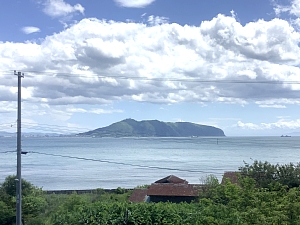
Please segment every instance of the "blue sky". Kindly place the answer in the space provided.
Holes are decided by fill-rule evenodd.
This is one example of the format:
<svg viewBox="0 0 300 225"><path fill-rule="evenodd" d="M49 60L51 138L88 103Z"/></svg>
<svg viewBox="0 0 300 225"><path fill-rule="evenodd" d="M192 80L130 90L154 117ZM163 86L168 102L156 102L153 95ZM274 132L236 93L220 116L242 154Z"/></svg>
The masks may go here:
<svg viewBox="0 0 300 225"><path fill-rule="evenodd" d="M17 77L13 75L13 70L25 72L25 77L22 81L22 127L25 132L79 132L99 128L127 118L139 120L154 119L171 122L183 121L215 126L224 130L227 136L246 135L278 135L300 132L300 71L299 67L300 15L300 0L242 0L211 1L197 0L89 0L13 0L4 2L0 9L0 131L14 132L16 128L17 92Z"/></svg>

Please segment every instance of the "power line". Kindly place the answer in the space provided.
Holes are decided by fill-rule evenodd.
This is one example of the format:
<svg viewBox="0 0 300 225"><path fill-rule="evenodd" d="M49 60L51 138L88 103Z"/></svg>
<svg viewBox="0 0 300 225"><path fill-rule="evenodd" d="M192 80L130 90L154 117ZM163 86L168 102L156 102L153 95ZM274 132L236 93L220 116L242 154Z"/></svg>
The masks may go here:
<svg viewBox="0 0 300 225"><path fill-rule="evenodd" d="M198 170L190 170L173 168L163 167L154 166L150 166L135 164L128 163L118 162L113 161L96 159L81 157L64 155L47 153L43 153L35 151L29 151L25 153L30 153L44 155L58 157L73 159L74 159L97 162L113 164L119 165L136 167L146 169L157 169L162 170L177 171L182 172L201 173L207 173L206 171Z"/></svg>
<svg viewBox="0 0 300 225"><path fill-rule="evenodd" d="M65 126L50 124L43 124L26 122L22 122L22 127L27 129L28 130L36 130L52 132L61 132L78 133L85 132L93 129L94 128L75 127ZM16 122L11 122L13 123L6 123L0 124L0 130L6 130L16 126L17 125Z"/></svg>
<svg viewBox="0 0 300 225"><path fill-rule="evenodd" d="M12 151L5 151L1 152L0 150L0 154L12 153L16 153L16 150Z"/></svg>
<svg viewBox="0 0 300 225"><path fill-rule="evenodd" d="M92 128L88 128L72 127L58 125L46 124L40 124L25 122L22 123L27 127L24 127L28 129L39 130L49 131L53 131L57 130L59 131L78 132L84 132L91 129Z"/></svg>
<svg viewBox="0 0 300 225"><path fill-rule="evenodd" d="M152 78L140 76L132 76L116 75L108 74L108 73L103 75L103 72L101 75L93 73L86 74L74 73L49 72L45 71L41 72L42 71L24 71L28 73L33 73L39 76L65 77L75 77L88 79L103 78L101 79L109 78L125 80L134 80L153 81L157 81L164 82L168 81L175 82L182 82L201 83L205 83L234 84L300 84L300 81L293 80L289 81L279 80L223 80L211 79L213 80L206 79L202 79L192 78L182 79L173 77L165 78ZM29 74L27 77L33 77L35 76Z"/></svg>

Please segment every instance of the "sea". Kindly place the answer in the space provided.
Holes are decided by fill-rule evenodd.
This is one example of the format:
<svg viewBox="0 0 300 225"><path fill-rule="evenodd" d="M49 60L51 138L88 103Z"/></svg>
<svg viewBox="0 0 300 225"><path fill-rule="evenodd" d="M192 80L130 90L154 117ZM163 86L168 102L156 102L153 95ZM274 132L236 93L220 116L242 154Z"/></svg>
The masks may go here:
<svg viewBox="0 0 300 225"><path fill-rule="evenodd" d="M132 188L152 183L171 174L181 178L192 184L202 184L208 175L215 175L220 182L225 171L236 171L246 163L251 164L256 160L261 161L267 161L273 164L286 164L293 163L297 164L300 160L300 137L198 137L176 138L103 138L81 137L22 137L22 152L28 154L22 154L22 177L36 186L45 190L77 190L101 188L105 189L124 188ZM17 170L16 137L0 137L0 183L2 183L8 175L15 175Z"/></svg>

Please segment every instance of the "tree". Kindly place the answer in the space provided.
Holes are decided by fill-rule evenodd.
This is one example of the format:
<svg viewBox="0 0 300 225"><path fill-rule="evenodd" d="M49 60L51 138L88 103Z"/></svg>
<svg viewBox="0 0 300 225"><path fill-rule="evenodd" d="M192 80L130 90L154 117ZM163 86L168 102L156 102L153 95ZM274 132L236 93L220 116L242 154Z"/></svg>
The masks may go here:
<svg viewBox="0 0 300 225"><path fill-rule="evenodd" d="M282 165L277 164L273 165L266 161L264 162L259 161L255 160L252 165L245 163L245 166L239 168L240 173L241 171L241 176L253 178L256 182L257 187L268 188L273 185L277 182L282 185L286 185L288 188L297 187L300 185L300 164L294 165L293 163Z"/></svg>
<svg viewBox="0 0 300 225"><path fill-rule="evenodd" d="M202 198L208 198L212 197L212 193L215 188L220 185L217 177L213 175L209 175L202 179L202 183L201 192L199 193L199 197Z"/></svg>
<svg viewBox="0 0 300 225"><path fill-rule="evenodd" d="M42 190L34 186L29 182L23 179L22 180L22 209L24 221L28 221L36 217L41 214L44 210L47 204L46 200L44 197ZM15 221L16 192L16 176L8 176L5 180L1 185L0 190L0 225L13 224L12 220Z"/></svg>
<svg viewBox="0 0 300 225"><path fill-rule="evenodd" d="M6 177L5 181L2 183L1 187L8 195L12 196L16 196L16 179L17 179L16 175L12 175L7 177ZM22 195L25 196L31 193L37 187L35 187L29 182L23 179L22 180Z"/></svg>
<svg viewBox="0 0 300 225"><path fill-rule="evenodd" d="M4 202L0 200L0 225L12 225L15 220L15 209L11 207Z"/></svg>

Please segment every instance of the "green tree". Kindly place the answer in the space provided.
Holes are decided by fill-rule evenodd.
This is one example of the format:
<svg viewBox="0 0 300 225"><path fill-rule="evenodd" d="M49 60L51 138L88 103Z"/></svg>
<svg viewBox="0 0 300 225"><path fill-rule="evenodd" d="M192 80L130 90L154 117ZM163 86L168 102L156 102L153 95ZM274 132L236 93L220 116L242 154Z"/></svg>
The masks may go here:
<svg viewBox="0 0 300 225"><path fill-rule="evenodd" d="M276 181L277 181L283 185L287 185L290 188L294 187L298 187L300 184L300 167L299 162L296 166L292 163L288 164L282 165L277 165L277 170L275 176Z"/></svg>
<svg viewBox="0 0 300 225"><path fill-rule="evenodd" d="M8 205L4 202L0 200L0 225L12 225L15 220L15 209Z"/></svg>
<svg viewBox="0 0 300 225"><path fill-rule="evenodd" d="M253 178L256 182L257 187L267 188L271 185L272 186L277 182L283 185L287 185L288 188L297 187L300 185L300 164L294 165L293 163L282 165L277 164L273 165L268 162L263 162L255 160L252 165L245 163L245 165L239 168L240 173L241 171L241 176L245 177L249 177Z"/></svg>
<svg viewBox="0 0 300 225"><path fill-rule="evenodd" d="M6 178L4 182L3 182L1 187L8 195L12 196L16 196L16 181L17 177L15 175L11 175L7 177ZM22 178L22 183L21 181L22 187L22 195L25 196L30 194L36 187L35 187L29 182L23 179Z"/></svg>
<svg viewBox="0 0 300 225"><path fill-rule="evenodd" d="M23 179L22 180L22 217L26 223L32 219L37 217L43 213L47 204L46 200L42 191L42 190L34 186L29 182ZM0 190L0 215L1 221L0 225L6 224L5 221L11 221L7 224L13 224L12 221L15 221L16 195L16 176L8 176L5 180L1 185Z"/></svg>
<svg viewBox="0 0 300 225"><path fill-rule="evenodd" d="M201 190L199 194L199 197L202 198L211 198L213 193L213 190L219 186L220 185L217 177L213 175L209 175L202 179L202 185Z"/></svg>

